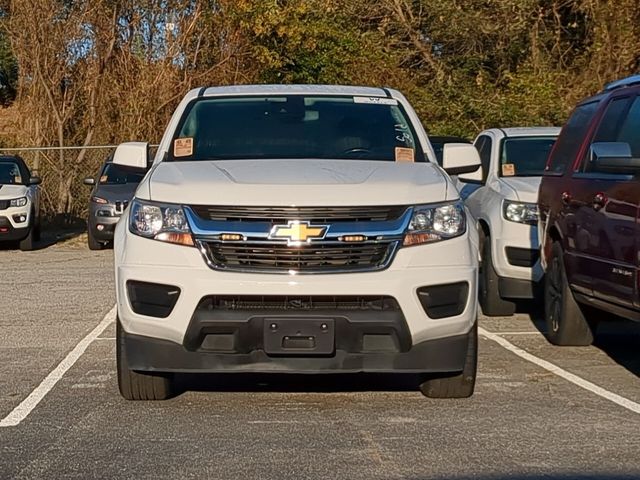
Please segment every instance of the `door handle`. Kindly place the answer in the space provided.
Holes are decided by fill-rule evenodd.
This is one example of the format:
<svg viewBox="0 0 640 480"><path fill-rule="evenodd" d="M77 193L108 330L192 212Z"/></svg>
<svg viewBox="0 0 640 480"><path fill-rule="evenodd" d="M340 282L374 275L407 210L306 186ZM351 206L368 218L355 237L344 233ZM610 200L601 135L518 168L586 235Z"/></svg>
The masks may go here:
<svg viewBox="0 0 640 480"><path fill-rule="evenodd" d="M570 192L566 191L561 194L561 199L563 204L569 206L572 200L572 198Z"/></svg>
<svg viewBox="0 0 640 480"><path fill-rule="evenodd" d="M599 191L594 197L592 203L592 208L597 211L605 207L608 201L607 195Z"/></svg>

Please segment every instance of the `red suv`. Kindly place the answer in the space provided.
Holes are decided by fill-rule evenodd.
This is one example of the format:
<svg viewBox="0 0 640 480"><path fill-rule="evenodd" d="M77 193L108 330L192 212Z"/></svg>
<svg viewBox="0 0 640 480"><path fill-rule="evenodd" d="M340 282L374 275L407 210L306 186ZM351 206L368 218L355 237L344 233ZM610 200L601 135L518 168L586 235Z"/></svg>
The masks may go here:
<svg viewBox="0 0 640 480"><path fill-rule="evenodd" d="M592 344L598 321L612 314L640 322L640 224L640 74L607 85L601 93L580 103L573 112L550 154L539 192L539 229L542 264L546 272L545 289L545 314L549 341L557 345L587 345Z"/></svg>

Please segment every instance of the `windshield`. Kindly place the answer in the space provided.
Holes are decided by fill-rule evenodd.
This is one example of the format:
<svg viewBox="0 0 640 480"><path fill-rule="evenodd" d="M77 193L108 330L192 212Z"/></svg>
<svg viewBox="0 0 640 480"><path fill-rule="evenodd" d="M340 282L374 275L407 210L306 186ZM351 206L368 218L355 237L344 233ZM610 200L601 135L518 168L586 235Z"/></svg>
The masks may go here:
<svg viewBox="0 0 640 480"><path fill-rule="evenodd" d="M146 172L143 170L131 167L128 167L111 163L107 163L99 179L99 184L104 185L110 185L134 183L140 183Z"/></svg>
<svg viewBox="0 0 640 480"><path fill-rule="evenodd" d="M522 137L520 138L508 138L503 141L500 162L500 174L505 177L512 176L542 176L548 156L556 140L556 137Z"/></svg>
<svg viewBox="0 0 640 480"><path fill-rule="evenodd" d="M20 169L17 163L12 161L2 161L0 164L0 184L24 184L23 179L21 174Z"/></svg>
<svg viewBox="0 0 640 480"><path fill-rule="evenodd" d="M272 159L327 159L401 161L424 161L424 156L411 123L395 98L294 96L241 97L228 97L196 100L184 115L171 147L170 158L176 161L193 160Z"/></svg>

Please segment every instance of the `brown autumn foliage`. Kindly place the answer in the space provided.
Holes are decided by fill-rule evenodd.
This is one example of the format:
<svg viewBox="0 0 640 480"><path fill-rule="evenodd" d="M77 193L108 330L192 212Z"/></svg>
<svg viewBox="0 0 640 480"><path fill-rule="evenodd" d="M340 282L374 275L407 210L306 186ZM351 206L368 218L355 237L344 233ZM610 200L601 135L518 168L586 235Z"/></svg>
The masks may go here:
<svg viewBox="0 0 640 480"><path fill-rule="evenodd" d="M478 130L489 126L561 124L577 99L596 92L606 82L637 71L640 63L640 2L631 0L358 0L7 0L0 2L4 38L10 46L8 55L17 62L16 99L10 110L14 128L0 140L4 146L69 146L117 143L128 140L158 141L174 108L186 91L199 86L257 82L288 83L341 83L395 86L407 94L430 132L473 136ZM95 170L101 158L82 150L35 154L27 159L45 178L48 214L80 214L86 199L77 187L79 178ZM5 61L0 50L0 69Z"/></svg>

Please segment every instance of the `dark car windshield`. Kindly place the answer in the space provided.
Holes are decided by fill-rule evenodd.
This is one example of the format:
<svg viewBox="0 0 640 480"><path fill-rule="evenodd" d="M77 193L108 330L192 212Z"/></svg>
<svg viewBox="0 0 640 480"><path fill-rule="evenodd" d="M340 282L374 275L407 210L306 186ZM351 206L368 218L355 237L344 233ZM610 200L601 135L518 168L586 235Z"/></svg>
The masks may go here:
<svg viewBox="0 0 640 480"><path fill-rule="evenodd" d="M24 184L24 180L21 173L19 166L16 162L12 161L0 161L0 184Z"/></svg>
<svg viewBox="0 0 640 480"><path fill-rule="evenodd" d="M508 138L503 141L500 159L500 174L505 177L510 176L542 176L548 156L556 140L556 137L522 137L520 138Z"/></svg>
<svg viewBox="0 0 640 480"><path fill-rule="evenodd" d="M290 159L326 159L404 161L425 161L414 128L396 99L384 98L292 95L288 96L238 97L204 98L193 102L183 117L171 147L170 159L177 160Z"/></svg>
<svg viewBox="0 0 640 480"><path fill-rule="evenodd" d="M99 179L99 184L104 185L112 185L134 183L140 183L146 172L143 170L131 167L128 167L111 163L107 163L105 166Z"/></svg>

